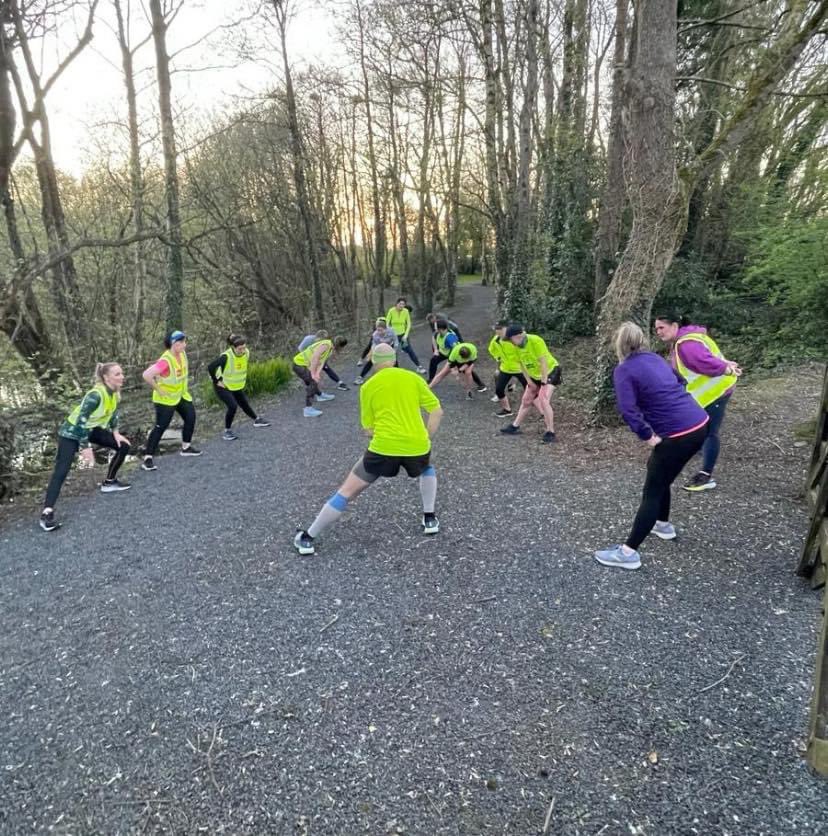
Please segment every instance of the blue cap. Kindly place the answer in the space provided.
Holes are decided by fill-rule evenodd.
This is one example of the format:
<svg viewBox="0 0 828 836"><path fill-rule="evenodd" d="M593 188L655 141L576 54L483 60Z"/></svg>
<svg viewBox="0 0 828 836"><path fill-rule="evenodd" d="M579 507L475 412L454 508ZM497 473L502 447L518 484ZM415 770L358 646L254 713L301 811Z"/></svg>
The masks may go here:
<svg viewBox="0 0 828 836"><path fill-rule="evenodd" d="M174 330L170 335L169 340L171 344L183 340L187 340L186 336L183 331L178 330Z"/></svg>

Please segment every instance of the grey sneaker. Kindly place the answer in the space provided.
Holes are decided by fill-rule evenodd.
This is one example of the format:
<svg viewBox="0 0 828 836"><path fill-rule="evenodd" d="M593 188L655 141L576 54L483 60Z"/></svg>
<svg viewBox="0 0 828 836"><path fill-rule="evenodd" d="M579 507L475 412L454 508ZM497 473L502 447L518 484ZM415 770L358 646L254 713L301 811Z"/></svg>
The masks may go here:
<svg viewBox="0 0 828 836"><path fill-rule="evenodd" d="M303 417L317 417L322 415L323 413L319 410L311 406L306 406L303 410Z"/></svg>
<svg viewBox="0 0 828 836"><path fill-rule="evenodd" d="M311 555L315 553L315 549L313 543L313 539L305 530L298 530L293 541L294 546L300 555Z"/></svg>
<svg viewBox="0 0 828 836"><path fill-rule="evenodd" d="M256 417L258 418L254 419L253 426L256 427L262 428L271 426L270 422L261 417Z"/></svg>
<svg viewBox="0 0 828 836"><path fill-rule="evenodd" d="M238 436L231 429L227 429L223 432L222 439L226 441L233 441L238 440Z"/></svg>
<svg viewBox="0 0 828 836"><path fill-rule="evenodd" d="M634 570L640 568L641 564L639 551L635 551L630 555L625 554L620 544L603 550L596 551L594 554L595 559L601 564L605 566Z"/></svg>
<svg viewBox="0 0 828 836"><path fill-rule="evenodd" d="M322 392L316 396L316 401L319 402L331 401L331 400L335 399L335 395L328 393Z"/></svg>
<svg viewBox="0 0 828 836"><path fill-rule="evenodd" d="M669 522L665 522L657 521L651 532L661 539L664 540L671 540L677 538L677 533L673 524Z"/></svg>
<svg viewBox="0 0 828 836"><path fill-rule="evenodd" d="M364 382L362 376L357 376L354 381L354 385L360 385Z"/></svg>
<svg viewBox="0 0 828 836"><path fill-rule="evenodd" d="M102 493L119 492L131 489L132 485L130 483L119 481L117 478L112 480L105 480L101 485L100 490Z"/></svg>

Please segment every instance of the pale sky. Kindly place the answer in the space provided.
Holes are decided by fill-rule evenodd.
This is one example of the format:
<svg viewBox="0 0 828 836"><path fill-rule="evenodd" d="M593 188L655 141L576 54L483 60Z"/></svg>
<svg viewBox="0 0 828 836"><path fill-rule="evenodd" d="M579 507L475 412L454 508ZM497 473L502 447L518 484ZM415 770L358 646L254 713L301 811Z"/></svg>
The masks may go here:
<svg viewBox="0 0 828 836"><path fill-rule="evenodd" d="M104 140L108 127L95 127L112 120L126 122L126 103L114 12L110 0L100 0L92 42L73 62L47 97L55 161L60 169L79 175L98 151L90 138L97 134ZM174 108L188 110L187 122L197 125L199 116L231 106L233 102L266 89L278 78L280 56L275 47L275 34L262 19L245 23L244 31L258 40L257 49L271 45L264 53L269 65L258 59L241 62L229 39L240 40L232 31L218 31L201 43L173 58L176 71L172 77ZM342 63L341 52L337 49L333 17L314 0L294 0L296 15L289 27L288 51L295 71L310 63ZM168 30L168 49L171 55L201 39L205 34L233 20L248 3L243 0L187 0ZM146 116L156 107L157 93L154 83L154 49L151 39L136 54L137 81L140 108ZM47 69L77 41L75 33L82 31L86 19L79 15L76 25L64 24L59 34L59 41L45 44L41 54ZM139 0L132 0L132 42L139 43L151 30ZM147 122L147 133L155 134L157 125ZM192 72L185 69L216 67Z"/></svg>

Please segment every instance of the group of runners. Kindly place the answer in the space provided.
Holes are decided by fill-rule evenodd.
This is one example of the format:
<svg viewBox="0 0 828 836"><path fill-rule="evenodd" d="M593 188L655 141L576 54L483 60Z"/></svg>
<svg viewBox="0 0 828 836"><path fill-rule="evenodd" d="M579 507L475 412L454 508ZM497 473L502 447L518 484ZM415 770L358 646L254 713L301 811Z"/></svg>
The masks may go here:
<svg viewBox="0 0 828 836"><path fill-rule="evenodd" d="M639 546L650 533L668 541L678 536L670 518L671 486L691 458L702 451L702 467L683 487L694 492L715 488L714 470L720 450L719 431L741 367L725 357L705 329L675 315L661 315L655 319L655 335L670 346L669 362L649 349L647 337L637 324L624 322L615 333L615 347L619 362L613 374L618 409L631 430L652 449L638 510L626 541L594 552L595 560L606 566L637 570L641 564ZM469 398L488 389L474 368L479 356L476 344L463 340L458 325L442 314L428 314L432 354L426 371L410 343L411 315L404 297L377 321L354 383L359 386L360 423L370 439L366 450L308 527L297 530L293 543L300 555L314 554L316 538L343 514L350 502L380 477L395 477L401 469L418 481L422 503L422 531L429 536L440 531L436 511L437 477L431 458L431 440L441 424L443 409L433 390L447 376L455 377ZM39 525L48 532L60 527L53 509L77 453L90 465L94 463L93 445L112 450L101 492L121 492L132 487L117 476L131 449L131 441L119 431L119 403L125 375L119 363L98 364L94 384L60 426L54 470L47 489ZM497 365L493 401L499 406L496 416L514 418L499 431L505 435L517 435L528 413L534 408L544 420L543 443L556 442L551 396L561 381L561 367L541 336L527 332L523 325L500 320L495 326L487 351ZM140 465L146 472L158 469L153 458L175 412L183 419L180 456L197 457L203 453L192 444L197 414L188 387L187 336L177 329L164 339L165 351L142 375L151 390L156 416ZM230 334L227 349L207 366L216 396L226 405L224 441L239 439L231 426L240 407L258 429L271 425L255 412L245 393L250 353L243 336ZM293 359L293 371L305 386L305 417L322 415L316 405L335 399L319 385L324 372L340 391L349 388L330 365L330 360L348 344L346 339L319 331L303 338ZM523 389L516 416L508 392L517 383ZM398 351L406 353L416 370L410 371L399 367Z"/></svg>

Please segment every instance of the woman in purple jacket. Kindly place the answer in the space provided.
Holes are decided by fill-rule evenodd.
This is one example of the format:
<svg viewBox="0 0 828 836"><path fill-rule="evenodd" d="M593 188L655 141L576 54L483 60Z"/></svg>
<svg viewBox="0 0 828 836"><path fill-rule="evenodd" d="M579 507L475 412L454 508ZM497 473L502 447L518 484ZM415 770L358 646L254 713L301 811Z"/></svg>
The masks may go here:
<svg viewBox="0 0 828 836"><path fill-rule="evenodd" d="M707 433L708 415L685 390L683 382L663 358L648 350L646 337L640 327L627 321L616 332L614 343L619 362L613 376L618 409L631 430L645 443L653 449L649 459L641 502L626 543L595 552L595 559L603 565L628 569L638 569L641 564L638 548L650 532L663 539L675 539L676 530L669 521L672 484L686 464L701 448Z"/></svg>

